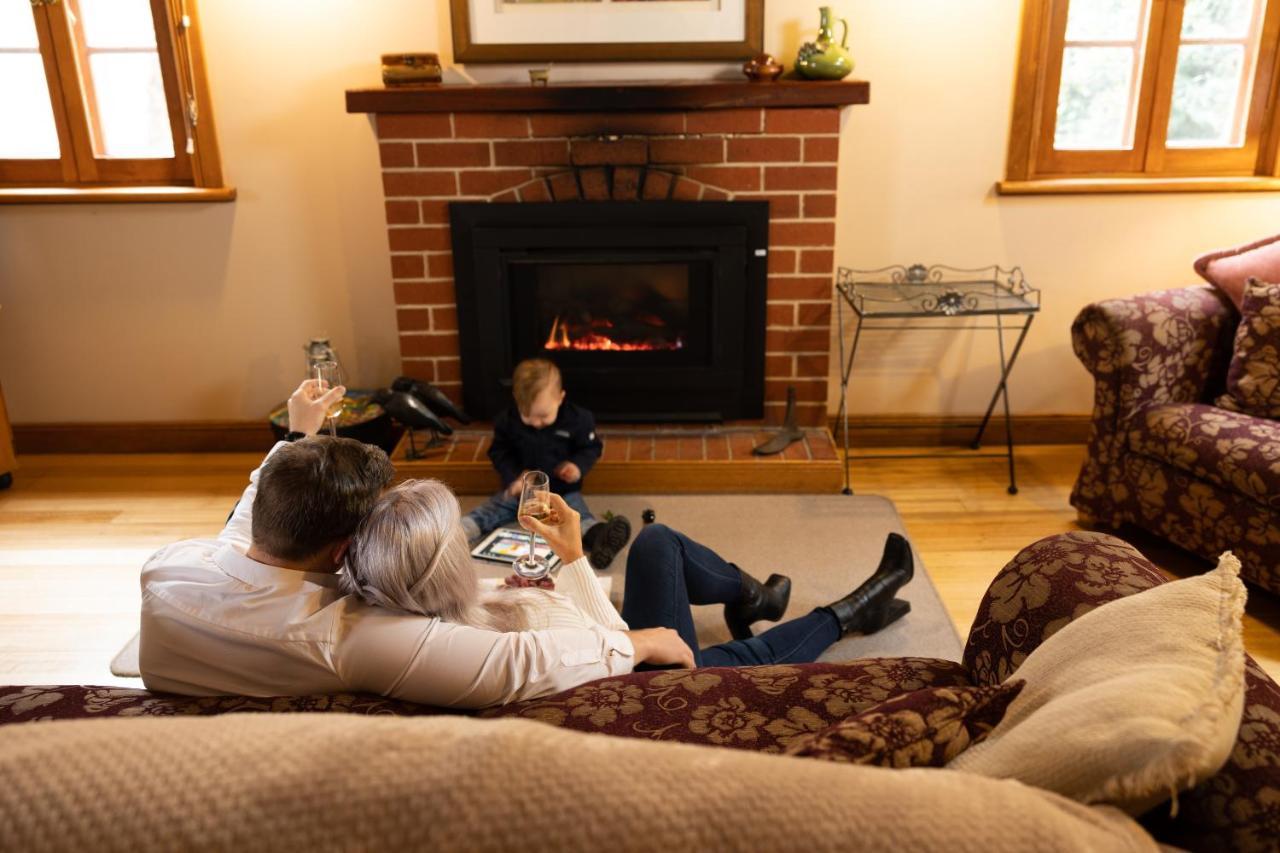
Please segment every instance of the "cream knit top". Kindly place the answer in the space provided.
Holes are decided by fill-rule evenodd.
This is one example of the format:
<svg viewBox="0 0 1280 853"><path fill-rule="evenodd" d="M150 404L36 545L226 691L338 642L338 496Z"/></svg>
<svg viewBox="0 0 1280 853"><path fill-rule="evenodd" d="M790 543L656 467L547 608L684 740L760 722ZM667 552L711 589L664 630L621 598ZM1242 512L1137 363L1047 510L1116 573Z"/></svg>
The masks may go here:
<svg viewBox="0 0 1280 853"><path fill-rule="evenodd" d="M528 596L526 610L530 630L601 627L610 630L627 631L628 627L604 593L586 556L561 566L554 578L555 590L536 596Z"/></svg>

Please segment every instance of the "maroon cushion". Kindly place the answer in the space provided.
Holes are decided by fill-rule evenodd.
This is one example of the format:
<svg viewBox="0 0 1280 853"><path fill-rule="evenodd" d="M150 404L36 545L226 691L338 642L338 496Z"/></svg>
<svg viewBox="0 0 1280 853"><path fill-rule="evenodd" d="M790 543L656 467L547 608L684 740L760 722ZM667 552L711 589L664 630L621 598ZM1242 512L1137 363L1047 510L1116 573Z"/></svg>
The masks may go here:
<svg viewBox="0 0 1280 853"><path fill-rule="evenodd" d="M1274 235L1237 247L1210 252L1196 259L1194 269L1201 277L1221 290L1230 298L1237 308L1241 308L1247 280L1254 277L1267 281L1280 281L1280 235Z"/></svg>
<svg viewBox="0 0 1280 853"><path fill-rule="evenodd" d="M482 717L522 717L576 730L622 736L705 744L768 752L780 752L799 736L823 730L839 720L872 707L893 696L930 687L970 686L966 671L960 663L923 658L885 658L836 663L636 672L622 677L597 681L544 698L522 702L483 712Z"/></svg>
<svg viewBox="0 0 1280 853"><path fill-rule="evenodd" d="M963 657L975 685L996 685L1008 679L1035 648L1070 622L1104 603L1165 583L1165 576L1128 543L1109 535L1092 531L1072 531L1043 538L1021 550L998 574L983 597L969 634Z"/></svg>
<svg viewBox="0 0 1280 853"><path fill-rule="evenodd" d="M898 768L911 767L942 767L970 746L983 740L1003 718L1010 703L1020 692L1025 682L1016 680L994 687L940 687L916 691L893 698L816 733L799 737L788 746L786 754L818 758L831 761Z"/></svg>
<svg viewBox="0 0 1280 853"><path fill-rule="evenodd" d="M1250 278L1244 290L1240 321L1237 331L1232 359L1227 375L1226 392L1216 402L1221 407L1261 418L1280 419L1280 284L1267 283Z"/></svg>
<svg viewBox="0 0 1280 853"><path fill-rule="evenodd" d="M1168 403L1143 407L1130 423L1128 446L1136 454L1147 457L1243 496L1261 505L1280 511L1280 424L1215 406L1196 403ZM1206 500L1169 476L1152 478L1139 475L1131 478L1141 508L1155 514L1168 515L1170 503L1184 501L1191 495L1196 502L1204 525L1223 524L1223 507L1211 508ZM1243 534L1223 528L1223 532L1238 537ZM1223 547L1230 548L1239 543L1230 543Z"/></svg>
<svg viewBox="0 0 1280 853"><path fill-rule="evenodd" d="M1176 812L1167 802L1142 817L1142 823L1158 841L1199 853L1275 853L1280 835L1280 688L1252 658L1246 657L1244 708L1239 735L1227 764L1214 776L1193 789L1178 796Z"/></svg>

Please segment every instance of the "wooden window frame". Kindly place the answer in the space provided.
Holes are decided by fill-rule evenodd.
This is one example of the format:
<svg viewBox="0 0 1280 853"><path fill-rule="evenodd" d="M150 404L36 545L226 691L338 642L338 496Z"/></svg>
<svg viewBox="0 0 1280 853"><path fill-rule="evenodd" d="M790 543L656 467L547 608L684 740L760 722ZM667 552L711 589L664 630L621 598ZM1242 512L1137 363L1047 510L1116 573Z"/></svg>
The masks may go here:
<svg viewBox="0 0 1280 853"><path fill-rule="evenodd" d="M1166 139L1185 0L1146 0L1150 15L1142 34L1146 41L1136 87L1133 145L1127 150L1061 150L1053 148L1069 0L1024 0L1020 47L1005 177L996 187L1001 194L1280 190L1280 128L1277 115L1280 83L1280 0L1268 0L1263 16L1254 75L1243 82L1242 91L1249 93L1243 144L1240 148L1199 148L1167 147Z"/></svg>
<svg viewBox="0 0 1280 853"><path fill-rule="evenodd" d="M85 49L79 16L68 15L66 0L43 0L31 4L61 153L58 159L0 159L0 203L170 201L221 201L234 199L236 190L224 184L194 0L150 0L174 152L171 158L110 158L97 155L93 139L101 139L101 129L89 125L96 120L96 110L90 106L92 78L88 71L89 51Z"/></svg>

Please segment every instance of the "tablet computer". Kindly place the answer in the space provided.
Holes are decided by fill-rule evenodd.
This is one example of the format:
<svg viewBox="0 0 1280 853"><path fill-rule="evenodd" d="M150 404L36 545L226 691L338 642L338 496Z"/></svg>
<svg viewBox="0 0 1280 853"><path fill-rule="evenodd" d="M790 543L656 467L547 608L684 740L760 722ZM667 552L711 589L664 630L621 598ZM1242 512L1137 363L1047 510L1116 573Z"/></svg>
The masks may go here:
<svg viewBox="0 0 1280 853"><path fill-rule="evenodd" d="M529 534L522 529L501 527L491 532L471 551L472 556L483 560L510 565L517 559L528 553L529 543ZM560 561L542 537L535 537L535 553L547 559L549 567L553 569L559 565Z"/></svg>

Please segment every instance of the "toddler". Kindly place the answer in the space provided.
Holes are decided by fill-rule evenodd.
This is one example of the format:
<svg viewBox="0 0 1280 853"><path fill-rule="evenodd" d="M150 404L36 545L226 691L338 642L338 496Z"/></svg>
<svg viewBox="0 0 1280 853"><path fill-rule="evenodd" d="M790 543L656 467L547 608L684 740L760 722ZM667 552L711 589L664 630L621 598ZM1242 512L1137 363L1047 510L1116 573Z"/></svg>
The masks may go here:
<svg viewBox="0 0 1280 853"><path fill-rule="evenodd" d="M513 375L513 405L495 417L493 441L488 454L505 487L479 507L466 514L461 522L471 542L488 532L516 520L523 472L540 469L548 474L551 488L581 515L583 545L592 566L599 570L608 566L630 538L631 526L626 517L614 516L607 521L600 521L591 514L580 491L585 477L600 456L604 445L596 433L593 413L566 400L559 369L547 359L529 359L518 364Z"/></svg>

